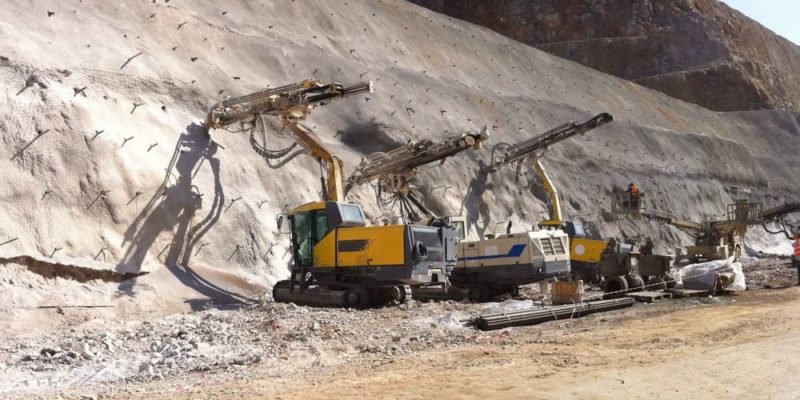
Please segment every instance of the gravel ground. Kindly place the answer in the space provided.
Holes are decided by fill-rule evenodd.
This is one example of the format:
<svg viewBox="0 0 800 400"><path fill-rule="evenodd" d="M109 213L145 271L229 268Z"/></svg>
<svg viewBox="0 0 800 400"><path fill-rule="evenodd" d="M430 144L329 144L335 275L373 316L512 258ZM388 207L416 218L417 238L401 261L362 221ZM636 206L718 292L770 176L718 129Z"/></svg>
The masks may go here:
<svg viewBox="0 0 800 400"><path fill-rule="evenodd" d="M766 289L779 288L796 285L798 282L797 270L791 267L791 260L786 256L781 258L774 258L754 259L750 262L744 265L744 272L747 278L747 283L748 287L753 289L762 288Z"/></svg>
<svg viewBox="0 0 800 400"><path fill-rule="evenodd" d="M149 321L110 324L104 329L73 329L33 338L9 339L0 344L0 371L6 378L0 386L0 393L21 392L68 387L86 383L136 382L178 377L195 372L237 370L253 364L274 363L278 374L316 362L345 362L365 356L392 357L429 349L447 347L475 341L484 334L464 325L461 321L484 308L501 309L530 308L534 303L529 300L509 300L505 302L480 305L451 302L421 303L414 301L401 305L369 310L323 309L268 302L252 307L226 310L214 309Z"/></svg>
<svg viewBox="0 0 800 400"><path fill-rule="evenodd" d="M585 330L613 319L626 318L648 313L735 302L735 297L687 299L640 305L626 311L588 317L578 321L566 321L534 327L482 332L463 323L477 313L529 308L541 303L537 285L522 287L520 298L491 303L477 304L453 302L418 302L367 310L310 308L267 301L251 307L208 310L142 321L109 321L104 325L93 324L90 328L75 327L33 337L7 338L0 342L0 372L5 377L0 385L0 395L50 396L53 390L68 390L83 386L94 387L100 392L111 390L133 390L142 382L165 381L178 385L204 373L237 376L248 373L254 367L268 376L280 377L317 367L366 362L390 362L396 358L428 350L456 348L465 345L520 340L511 338L518 334L530 340L544 340L549 335L562 335L564 326ZM795 281L795 273L782 258L748 261L745 269L750 287L777 287Z"/></svg>

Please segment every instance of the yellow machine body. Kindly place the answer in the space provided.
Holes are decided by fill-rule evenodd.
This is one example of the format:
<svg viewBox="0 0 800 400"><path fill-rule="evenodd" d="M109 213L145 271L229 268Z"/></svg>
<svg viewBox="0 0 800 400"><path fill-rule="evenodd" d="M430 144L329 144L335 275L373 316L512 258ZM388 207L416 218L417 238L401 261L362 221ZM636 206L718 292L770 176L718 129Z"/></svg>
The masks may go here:
<svg viewBox="0 0 800 400"><path fill-rule="evenodd" d="M608 245L607 241L603 240L592 239L573 237L570 241L570 257L572 262L575 262L591 264L592 263L597 264L601 261L603 252Z"/></svg>
<svg viewBox="0 0 800 400"><path fill-rule="evenodd" d="M347 268L367 266L397 266L404 265L405 261L404 245L405 241L405 225L400 225L384 226L339 228L335 235L328 234L318 243L314 247L314 264L316 268ZM348 251L342 251L343 244L352 244Z"/></svg>
<svg viewBox="0 0 800 400"><path fill-rule="evenodd" d="M293 271L301 273L312 273L318 283L340 285L356 284L375 287L408 284L425 284L444 281L449 267L455 264L457 240L454 229L430 226L413 225L366 226L363 212L359 205L328 201L305 204L291 211L289 217L292 224L292 245L295 263Z"/></svg>

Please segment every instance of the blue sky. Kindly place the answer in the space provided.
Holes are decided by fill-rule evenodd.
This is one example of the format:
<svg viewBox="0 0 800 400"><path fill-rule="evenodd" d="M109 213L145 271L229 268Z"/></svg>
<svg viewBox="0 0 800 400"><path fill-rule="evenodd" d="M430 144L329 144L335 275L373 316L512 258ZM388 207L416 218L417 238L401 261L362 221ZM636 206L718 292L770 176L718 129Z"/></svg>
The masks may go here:
<svg viewBox="0 0 800 400"><path fill-rule="evenodd" d="M800 15L800 1L796 0L722 0L723 2L747 15L751 18L784 37L792 41L796 44L800 44L800 24L797 20Z"/></svg>

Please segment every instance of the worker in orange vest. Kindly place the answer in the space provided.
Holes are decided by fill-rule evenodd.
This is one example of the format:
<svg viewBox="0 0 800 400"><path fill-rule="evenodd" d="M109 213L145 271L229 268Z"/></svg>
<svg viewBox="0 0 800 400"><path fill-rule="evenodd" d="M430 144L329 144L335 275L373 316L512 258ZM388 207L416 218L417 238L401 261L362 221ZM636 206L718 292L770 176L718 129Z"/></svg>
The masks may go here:
<svg viewBox="0 0 800 400"><path fill-rule="evenodd" d="M630 183L626 191L629 196L629 202L630 208L639 208L639 190L638 186L634 183Z"/></svg>
<svg viewBox="0 0 800 400"><path fill-rule="evenodd" d="M792 260L793 265L798 271L798 286L800 286L800 228L795 235L794 250L794 254Z"/></svg>

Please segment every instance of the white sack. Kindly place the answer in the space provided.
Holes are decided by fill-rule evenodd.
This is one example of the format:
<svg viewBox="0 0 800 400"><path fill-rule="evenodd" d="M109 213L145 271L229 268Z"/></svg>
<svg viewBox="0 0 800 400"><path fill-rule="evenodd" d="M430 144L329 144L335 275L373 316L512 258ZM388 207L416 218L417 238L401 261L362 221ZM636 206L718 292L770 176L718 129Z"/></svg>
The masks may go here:
<svg viewBox="0 0 800 400"><path fill-rule="evenodd" d="M730 291L745 291L746 285L741 263L735 262L731 258L727 260L718 260L695 264L688 265L680 270L677 278L678 282L682 284L685 289L700 290L713 290L715 282L718 276L722 284L722 289Z"/></svg>

